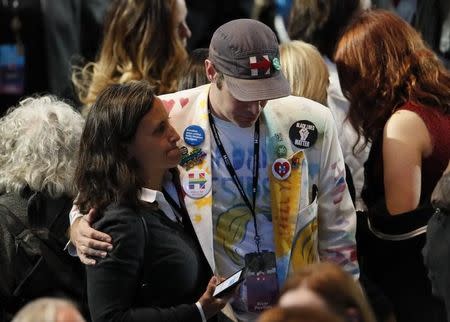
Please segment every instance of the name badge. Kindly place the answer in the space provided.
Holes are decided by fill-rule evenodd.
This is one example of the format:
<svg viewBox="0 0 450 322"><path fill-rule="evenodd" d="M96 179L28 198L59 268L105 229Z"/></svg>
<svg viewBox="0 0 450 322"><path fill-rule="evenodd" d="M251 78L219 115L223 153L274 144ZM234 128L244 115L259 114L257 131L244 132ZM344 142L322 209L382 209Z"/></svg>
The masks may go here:
<svg viewBox="0 0 450 322"><path fill-rule="evenodd" d="M250 253L245 255L245 263L247 271L245 284L247 296L247 311L258 313L269 308L273 307L276 303L279 294L279 290L276 267L276 261L274 252L264 251L258 253Z"/></svg>

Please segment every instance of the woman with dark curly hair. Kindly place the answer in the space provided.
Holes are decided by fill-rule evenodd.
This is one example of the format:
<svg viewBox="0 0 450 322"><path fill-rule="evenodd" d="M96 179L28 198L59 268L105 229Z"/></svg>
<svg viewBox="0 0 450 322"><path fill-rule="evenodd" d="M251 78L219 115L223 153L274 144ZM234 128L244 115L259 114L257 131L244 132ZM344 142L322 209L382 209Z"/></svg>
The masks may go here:
<svg viewBox="0 0 450 322"><path fill-rule="evenodd" d="M338 43L335 58L344 94L351 103L348 116L351 123L364 142L373 144L370 155L365 165L366 181L362 196L368 208L367 232L360 232L358 250L362 253L360 263L371 279L380 286L393 303L398 321L446 321L442 306L432 295L421 252L425 242L426 225L433 212L430 201L432 191L447 165L450 155L450 74L413 28L396 15L381 10L365 12L358 16L346 30Z"/></svg>

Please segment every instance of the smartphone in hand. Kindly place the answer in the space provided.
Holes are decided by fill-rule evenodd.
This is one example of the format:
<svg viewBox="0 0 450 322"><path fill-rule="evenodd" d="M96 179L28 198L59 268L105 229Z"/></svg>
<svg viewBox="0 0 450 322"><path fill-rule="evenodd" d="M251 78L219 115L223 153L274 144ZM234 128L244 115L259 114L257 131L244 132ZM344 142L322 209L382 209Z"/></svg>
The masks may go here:
<svg viewBox="0 0 450 322"><path fill-rule="evenodd" d="M238 271L217 285L213 294L214 297L220 297L226 294L231 291L233 291L235 287L243 281L244 281L245 277L245 268Z"/></svg>

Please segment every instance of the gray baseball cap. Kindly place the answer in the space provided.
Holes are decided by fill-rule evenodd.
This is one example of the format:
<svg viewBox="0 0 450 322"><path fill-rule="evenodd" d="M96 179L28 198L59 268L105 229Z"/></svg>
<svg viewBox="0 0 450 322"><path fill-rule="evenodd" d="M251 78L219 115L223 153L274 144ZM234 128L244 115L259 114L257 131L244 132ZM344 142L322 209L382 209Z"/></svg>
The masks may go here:
<svg viewBox="0 0 450 322"><path fill-rule="evenodd" d="M217 29L212 37L209 49L209 58L212 62L216 70L224 74L224 78L229 90L234 97L241 101L251 101L268 100L282 97L290 95L290 87L288 82L281 71L278 43L276 36L272 30L264 24L256 20L248 19L239 19L228 22Z"/></svg>

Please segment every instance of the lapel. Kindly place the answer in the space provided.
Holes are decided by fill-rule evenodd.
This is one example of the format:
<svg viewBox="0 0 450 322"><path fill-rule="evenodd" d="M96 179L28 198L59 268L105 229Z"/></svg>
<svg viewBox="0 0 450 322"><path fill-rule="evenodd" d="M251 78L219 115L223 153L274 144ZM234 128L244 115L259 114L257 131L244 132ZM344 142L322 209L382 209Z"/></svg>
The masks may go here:
<svg viewBox="0 0 450 322"><path fill-rule="evenodd" d="M181 184L185 188L189 183L191 179L190 174L195 176L204 175L207 180L206 186L210 190L207 194L201 198L192 198L186 194L184 200L193 228L206 258L213 272L215 268L213 244L212 203L212 191L210 188L212 183L211 160L211 138L209 129L208 114L207 108L208 104L208 99L209 85L205 85L192 91L183 91L176 94L161 97L164 99L170 98L170 104L174 103L170 114L173 125L181 136L180 145L187 147L191 152L192 148L184 141L183 134L187 126L198 125L203 129L205 134L205 141L199 146L206 155L202 162L187 171L184 167L179 167Z"/></svg>
<svg viewBox="0 0 450 322"><path fill-rule="evenodd" d="M297 221L300 209L303 202L301 196L307 182L307 162L303 151L294 151L291 144L288 131L290 124L285 124L279 121L280 119L276 114L272 104L276 102L270 102L263 111L264 120L267 126L266 149L268 156L270 192L272 219L274 234L275 253L277 262L277 272L281 285L287 277L290 270L291 252L296 231ZM284 180L280 180L275 177L273 173L273 167L285 163L286 159L290 166L291 170L290 176ZM280 147L286 150L286 156L280 159L279 151Z"/></svg>

